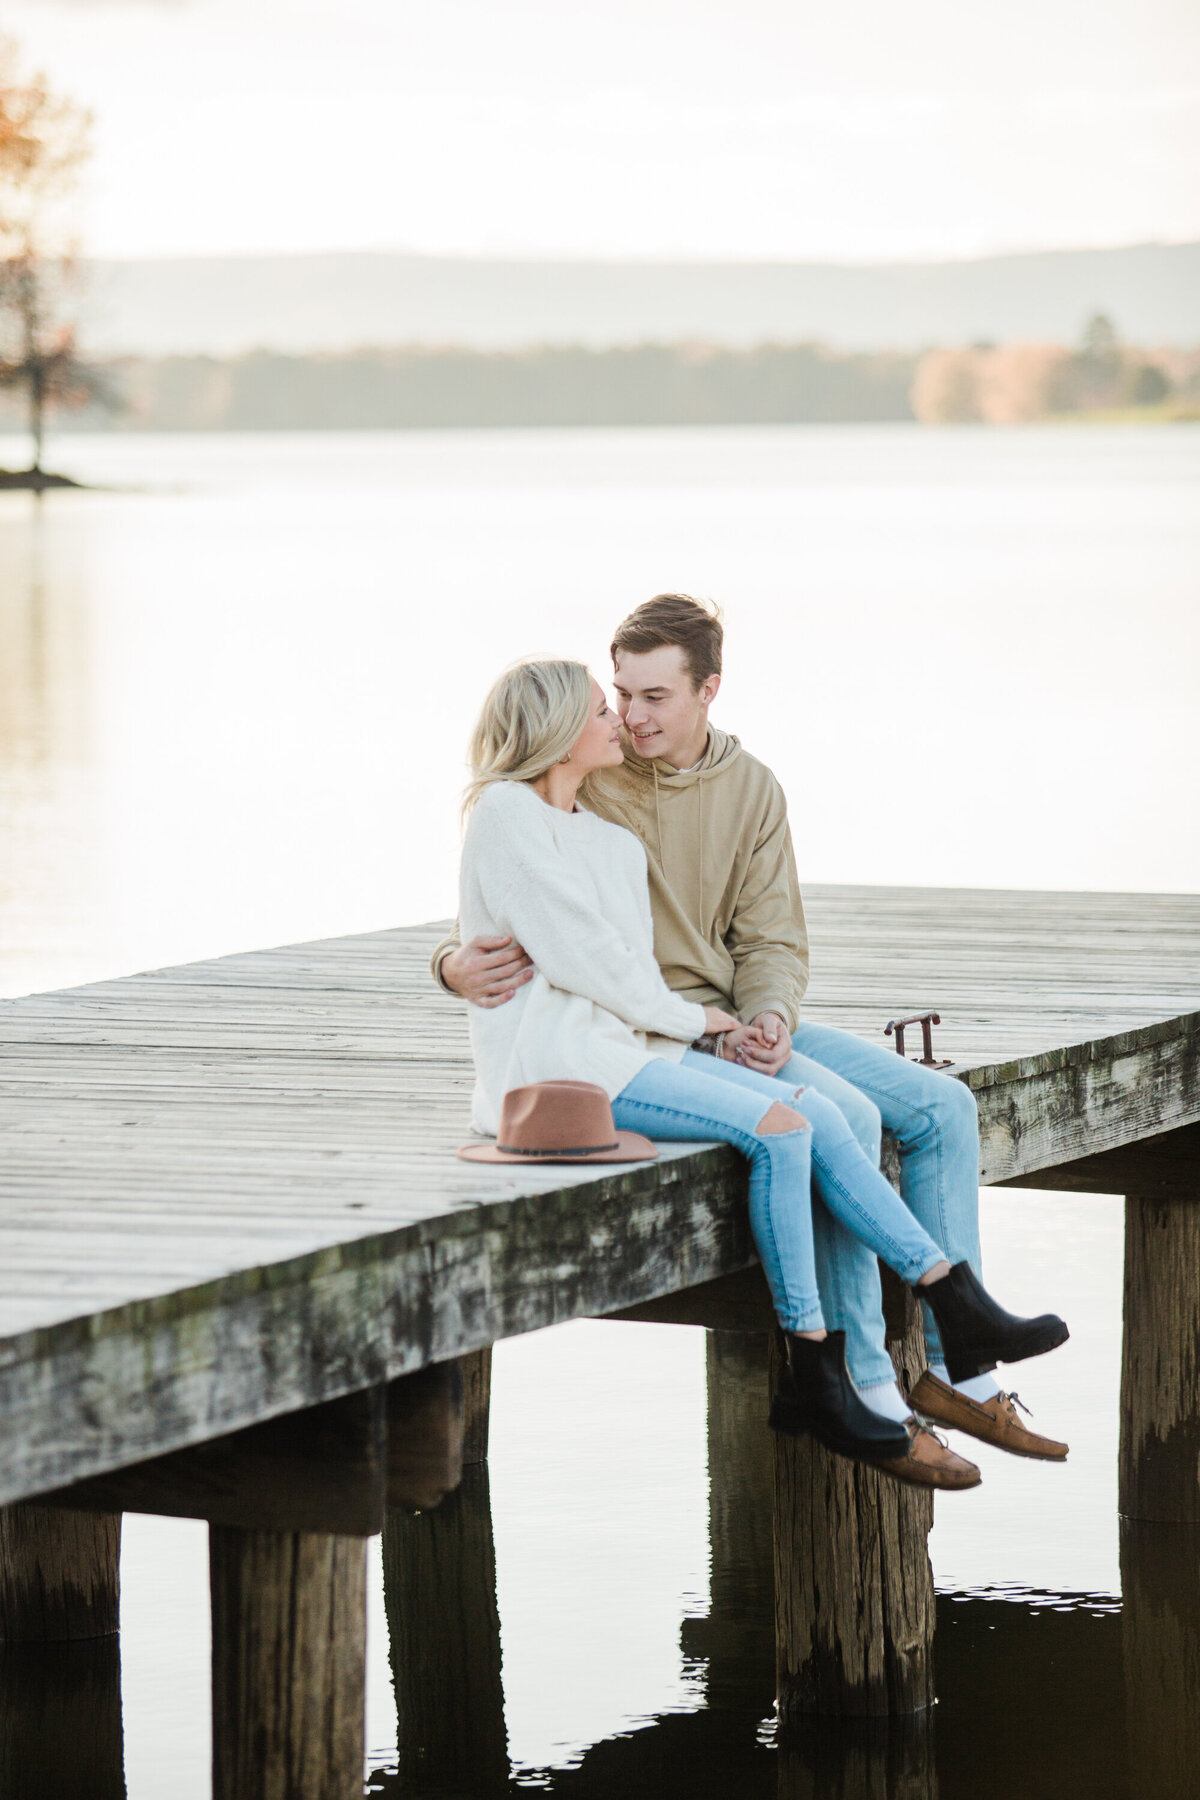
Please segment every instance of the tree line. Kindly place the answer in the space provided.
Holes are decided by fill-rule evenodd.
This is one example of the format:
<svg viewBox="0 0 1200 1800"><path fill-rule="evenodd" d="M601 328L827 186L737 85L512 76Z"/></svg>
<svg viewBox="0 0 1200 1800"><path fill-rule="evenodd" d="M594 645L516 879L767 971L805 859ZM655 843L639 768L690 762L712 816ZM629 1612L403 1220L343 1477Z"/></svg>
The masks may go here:
<svg viewBox="0 0 1200 1800"><path fill-rule="evenodd" d="M939 349L918 353L841 354L813 343L766 344L745 350L690 342L593 349L552 344L511 352L413 346L303 355L258 351L237 357L183 356L122 359L99 370L107 402L86 404L69 422L76 428L164 431L320 430L828 423L840 422L1011 423L1124 409L1194 411L1200 403L1200 352L1147 353L1122 347L1106 320L1093 320L1079 349L1032 345Z"/></svg>
<svg viewBox="0 0 1200 1800"><path fill-rule="evenodd" d="M811 344L761 346L747 351L693 344L649 344L598 350L552 345L511 352L415 347L297 356L262 351L227 360L203 356L133 359L109 367L109 380L122 396L121 424L137 429L166 430L326 429L686 425L848 420L909 420L914 358L895 354L841 356Z"/></svg>

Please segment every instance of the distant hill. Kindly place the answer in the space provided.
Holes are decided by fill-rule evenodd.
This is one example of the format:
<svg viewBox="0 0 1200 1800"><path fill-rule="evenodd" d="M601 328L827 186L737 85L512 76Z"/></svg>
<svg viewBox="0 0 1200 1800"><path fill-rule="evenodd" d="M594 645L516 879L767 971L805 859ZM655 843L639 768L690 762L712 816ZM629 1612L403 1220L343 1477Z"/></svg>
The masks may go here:
<svg viewBox="0 0 1200 1800"><path fill-rule="evenodd" d="M1124 338L1143 344L1193 344L1200 340L1200 244L1006 255L965 262L860 266L805 264L500 261L370 253L108 262L90 264L85 337L89 351L103 355L236 354L256 348L295 353L420 343L502 349L547 342L600 346L700 338L729 345L820 340L841 350L908 350L989 341L1076 341L1087 316L1107 312Z"/></svg>

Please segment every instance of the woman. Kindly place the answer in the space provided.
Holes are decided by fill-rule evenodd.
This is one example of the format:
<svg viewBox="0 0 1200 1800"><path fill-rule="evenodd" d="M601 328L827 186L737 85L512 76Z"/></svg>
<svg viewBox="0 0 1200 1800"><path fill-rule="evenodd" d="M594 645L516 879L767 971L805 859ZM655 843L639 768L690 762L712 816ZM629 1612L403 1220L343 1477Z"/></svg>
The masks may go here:
<svg viewBox="0 0 1200 1800"><path fill-rule="evenodd" d="M645 853L634 835L574 806L588 773L623 761L618 722L598 685L577 662L522 663L502 676L487 698L473 739L460 893L460 923L464 937L511 934L524 945L538 972L507 1006L470 1011L477 1130L495 1134L504 1093L537 1082L566 1078L599 1084L610 1098L615 1126L663 1139L726 1140L750 1163L750 1221L787 1345L791 1383L772 1408L776 1429L811 1432L833 1450L886 1467L906 1461L915 1424L885 1418L862 1403L846 1369L842 1333L826 1333L815 1276L809 1186L813 1133L833 1177L825 1201L844 1223L928 1300L955 1365L965 1371L1049 1349L1067 1334L1060 1320L1013 1321L982 1291L966 1263L952 1267L858 1145L837 1108L810 1090L798 1110L799 1090L689 1048L700 1036L716 1036L722 1057L733 1058L754 1032L717 1008L689 1003L666 987L654 958ZM963 1461L962 1486L977 1484L979 1472Z"/></svg>

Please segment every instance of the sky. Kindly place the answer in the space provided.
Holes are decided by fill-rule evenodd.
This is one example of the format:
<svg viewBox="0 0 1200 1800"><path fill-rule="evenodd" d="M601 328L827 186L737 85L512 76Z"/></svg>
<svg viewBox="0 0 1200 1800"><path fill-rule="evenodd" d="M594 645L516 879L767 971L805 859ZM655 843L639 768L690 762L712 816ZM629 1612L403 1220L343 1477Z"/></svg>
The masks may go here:
<svg viewBox="0 0 1200 1800"><path fill-rule="evenodd" d="M492 0L9 0L3 25L56 86L93 108L95 151L80 211L84 242L95 255L135 257L378 248L452 254L854 260L960 257L1006 250L1200 238L1200 3L1196 0L1010 0L1002 7L944 0Z"/></svg>

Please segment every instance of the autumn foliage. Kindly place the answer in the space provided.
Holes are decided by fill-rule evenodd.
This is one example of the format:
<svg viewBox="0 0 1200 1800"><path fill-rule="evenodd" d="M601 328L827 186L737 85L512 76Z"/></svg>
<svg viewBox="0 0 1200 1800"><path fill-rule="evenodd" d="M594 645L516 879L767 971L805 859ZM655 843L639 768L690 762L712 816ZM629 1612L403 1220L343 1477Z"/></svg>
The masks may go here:
<svg viewBox="0 0 1200 1800"><path fill-rule="evenodd" d="M1030 422L1057 416L1156 405L1167 397L1174 384L1161 359L1122 346L1109 320L1098 314L1088 324L1078 351L1054 344L1021 344L935 349L924 353L917 365L910 396L914 415L922 423L963 423L1008 424Z"/></svg>
<svg viewBox="0 0 1200 1800"><path fill-rule="evenodd" d="M39 473L46 413L55 406L84 406L98 396L98 379L78 357L74 324L69 315L77 268L69 233L68 200L88 147L89 115L69 100L55 95L40 74L22 75L13 43L0 42L0 384L24 390L33 449L31 473Z"/></svg>

